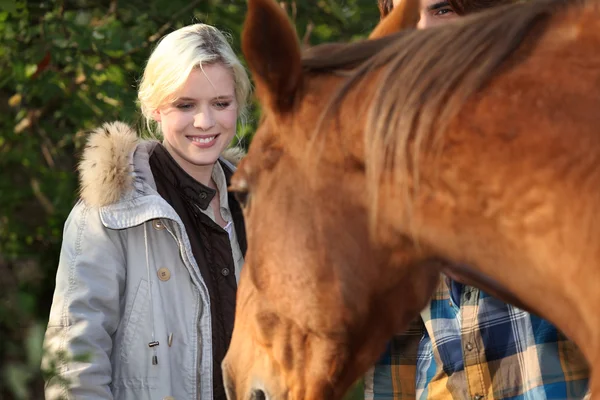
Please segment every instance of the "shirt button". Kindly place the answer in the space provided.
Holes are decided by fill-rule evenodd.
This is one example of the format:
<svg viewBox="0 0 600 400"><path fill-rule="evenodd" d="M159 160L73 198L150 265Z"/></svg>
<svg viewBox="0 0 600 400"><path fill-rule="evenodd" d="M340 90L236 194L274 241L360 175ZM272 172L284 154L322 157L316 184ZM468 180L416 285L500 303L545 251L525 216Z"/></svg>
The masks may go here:
<svg viewBox="0 0 600 400"><path fill-rule="evenodd" d="M482 400L486 397L483 395L478 394L474 396L474 400Z"/></svg>
<svg viewBox="0 0 600 400"><path fill-rule="evenodd" d="M469 301L471 298L471 292L469 291L470 292L466 292L465 295L466 300Z"/></svg>
<svg viewBox="0 0 600 400"><path fill-rule="evenodd" d="M201 198L199 199L205 200L207 198L207 194L205 192L201 192L199 196Z"/></svg>
<svg viewBox="0 0 600 400"><path fill-rule="evenodd" d="M230 274L230 270L228 268L224 268L221 270L221 274L224 276L228 276Z"/></svg>
<svg viewBox="0 0 600 400"><path fill-rule="evenodd" d="M155 220L152 222L152 226L157 230L161 230L165 229L165 226L161 220Z"/></svg>
<svg viewBox="0 0 600 400"><path fill-rule="evenodd" d="M473 346L470 342L466 344L466 349L469 351L473 350Z"/></svg>
<svg viewBox="0 0 600 400"><path fill-rule="evenodd" d="M157 272L158 278L162 281L168 281L170 278L171 274L168 268L164 267L161 267Z"/></svg>

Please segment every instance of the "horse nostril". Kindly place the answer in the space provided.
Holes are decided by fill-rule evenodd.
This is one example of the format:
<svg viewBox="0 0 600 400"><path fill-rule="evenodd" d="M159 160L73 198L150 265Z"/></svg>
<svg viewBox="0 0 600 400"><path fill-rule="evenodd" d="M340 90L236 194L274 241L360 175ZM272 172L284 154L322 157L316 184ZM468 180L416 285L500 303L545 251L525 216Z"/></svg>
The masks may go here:
<svg viewBox="0 0 600 400"><path fill-rule="evenodd" d="M256 389L255 389L252 394L251 400L266 400L266 396L264 392L264 391Z"/></svg>

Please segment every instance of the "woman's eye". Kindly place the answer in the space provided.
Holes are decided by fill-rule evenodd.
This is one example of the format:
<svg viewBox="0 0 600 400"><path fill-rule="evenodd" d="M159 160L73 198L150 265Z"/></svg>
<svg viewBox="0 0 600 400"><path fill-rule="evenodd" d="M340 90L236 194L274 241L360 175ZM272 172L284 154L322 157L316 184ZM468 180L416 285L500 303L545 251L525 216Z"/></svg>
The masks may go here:
<svg viewBox="0 0 600 400"><path fill-rule="evenodd" d="M434 14L436 16L446 16L455 12L451 9L447 8L445 9L441 9L437 10Z"/></svg>
<svg viewBox="0 0 600 400"><path fill-rule="evenodd" d="M230 106L231 103L229 102L217 102L216 104L215 102L215 107L219 109L224 109Z"/></svg>
<svg viewBox="0 0 600 400"><path fill-rule="evenodd" d="M186 103L176 104L176 108L182 110L188 110L192 108L193 106L192 104Z"/></svg>

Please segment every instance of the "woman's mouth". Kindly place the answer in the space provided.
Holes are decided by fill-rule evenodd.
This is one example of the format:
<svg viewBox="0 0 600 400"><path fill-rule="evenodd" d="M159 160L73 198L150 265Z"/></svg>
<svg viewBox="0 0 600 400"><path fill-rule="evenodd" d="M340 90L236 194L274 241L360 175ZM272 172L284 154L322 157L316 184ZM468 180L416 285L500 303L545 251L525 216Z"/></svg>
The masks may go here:
<svg viewBox="0 0 600 400"><path fill-rule="evenodd" d="M218 134L214 134L216 135L206 136L189 136L187 137L195 146L203 148L211 147L216 141L216 138L220 135Z"/></svg>

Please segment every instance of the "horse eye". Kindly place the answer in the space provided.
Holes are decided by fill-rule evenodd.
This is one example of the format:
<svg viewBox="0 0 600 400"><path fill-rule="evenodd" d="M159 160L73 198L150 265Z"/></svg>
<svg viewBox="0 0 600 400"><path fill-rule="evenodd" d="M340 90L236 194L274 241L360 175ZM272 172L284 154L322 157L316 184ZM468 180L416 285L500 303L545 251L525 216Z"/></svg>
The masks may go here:
<svg viewBox="0 0 600 400"><path fill-rule="evenodd" d="M230 187L230 190L234 195L239 204L244 208L247 206L249 195L249 189L248 184L246 180L240 179L236 183Z"/></svg>
<svg viewBox="0 0 600 400"><path fill-rule="evenodd" d="M247 205L249 194L247 190L234 190L234 195L239 204L240 204L244 209Z"/></svg>

